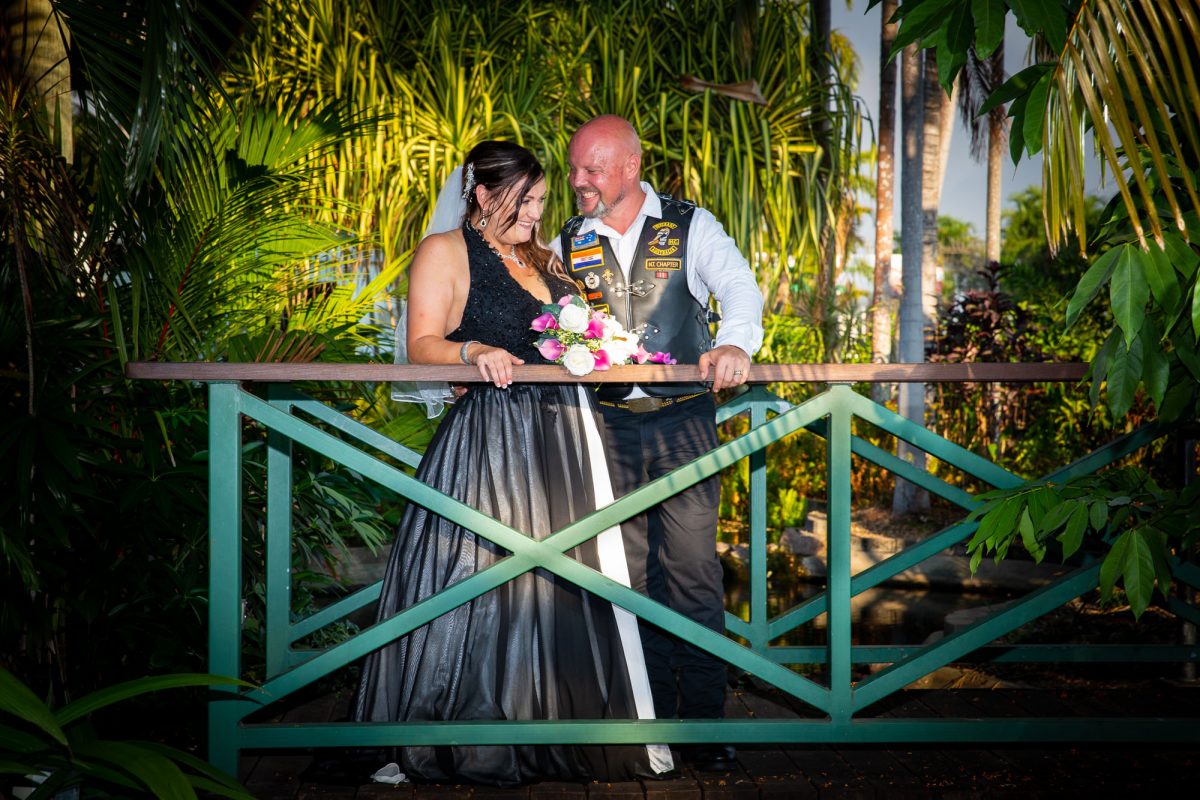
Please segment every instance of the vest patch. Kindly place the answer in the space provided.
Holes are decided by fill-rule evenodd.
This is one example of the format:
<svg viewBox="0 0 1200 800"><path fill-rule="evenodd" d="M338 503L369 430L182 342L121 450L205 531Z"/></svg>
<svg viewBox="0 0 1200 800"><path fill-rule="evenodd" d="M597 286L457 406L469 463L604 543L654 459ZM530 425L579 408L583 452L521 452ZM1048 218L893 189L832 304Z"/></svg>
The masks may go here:
<svg viewBox="0 0 1200 800"><path fill-rule="evenodd" d="M682 259L657 259L647 258L645 261L645 269L655 271L678 270L682 267Z"/></svg>
<svg viewBox="0 0 1200 800"><path fill-rule="evenodd" d="M656 256L672 256L679 250L681 243L681 238L677 235L678 225L674 222L663 220L653 225L654 234L648 245L649 252Z"/></svg>
<svg viewBox="0 0 1200 800"><path fill-rule="evenodd" d="M598 246L580 251L573 251L571 254L571 265L572 271L578 271L603 266L604 262L602 248Z"/></svg>
<svg viewBox="0 0 1200 800"><path fill-rule="evenodd" d="M594 230L577 236L572 238L572 248L574 249L596 244L598 240L597 234Z"/></svg>

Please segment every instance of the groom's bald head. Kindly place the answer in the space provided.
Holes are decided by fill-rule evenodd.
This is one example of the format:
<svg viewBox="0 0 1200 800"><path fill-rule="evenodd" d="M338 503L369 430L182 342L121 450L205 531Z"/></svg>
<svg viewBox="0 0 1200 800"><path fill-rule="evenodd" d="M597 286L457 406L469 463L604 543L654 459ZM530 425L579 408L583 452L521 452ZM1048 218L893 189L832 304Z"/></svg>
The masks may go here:
<svg viewBox="0 0 1200 800"><path fill-rule="evenodd" d="M568 150L569 182L576 195L577 207L582 216L602 219L622 231L640 206L642 194L640 187L641 143L636 131L628 121L616 115L603 115L590 120L579 128L571 139Z"/></svg>
<svg viewBox="0 0 1200 800"><path fill-rule="evenodd" d="M580 127L573 136L571 142L572 147L579 146L586 149L598 143L602 143L612 148L618 156L635 155L640 156L641 149L640 139L636 131L628 121L620 116L608 114L595 117Z"/></svg>

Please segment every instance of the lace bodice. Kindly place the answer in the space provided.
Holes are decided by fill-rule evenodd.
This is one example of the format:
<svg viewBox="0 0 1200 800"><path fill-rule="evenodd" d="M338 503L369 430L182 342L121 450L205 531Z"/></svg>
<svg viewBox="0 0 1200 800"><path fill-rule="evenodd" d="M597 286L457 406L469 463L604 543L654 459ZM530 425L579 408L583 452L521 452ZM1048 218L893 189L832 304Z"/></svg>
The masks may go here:
<svg viewBox="0 0 1200 800"><path fill-rule="evenodd" d="M470 273L470 286L460 325L446 337L453 341L475 340L487 345L502 348L529 363L546 363L533 344L539 334L530 328L531 321L541 314L542 302L527 292L509 273L500 257L485 241L482 234L469 224L463 224L463 233L467 248ZM550 275L547 279L552 300L579 292L572 283Z"/></svg>

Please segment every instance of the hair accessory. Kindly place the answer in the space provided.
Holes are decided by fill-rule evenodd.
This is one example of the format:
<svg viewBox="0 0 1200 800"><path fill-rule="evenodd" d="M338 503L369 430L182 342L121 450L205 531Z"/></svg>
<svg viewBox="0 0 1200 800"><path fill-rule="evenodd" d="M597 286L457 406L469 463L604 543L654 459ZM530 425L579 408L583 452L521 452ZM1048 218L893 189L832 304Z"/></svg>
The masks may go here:
<svg viewBox="0 0 1200 800"><path fill-rule="evenodd" d="M466 165L464 176L464 185L461 199L469 201L472 192L475 186L474 167L473 162Z"/></svg>

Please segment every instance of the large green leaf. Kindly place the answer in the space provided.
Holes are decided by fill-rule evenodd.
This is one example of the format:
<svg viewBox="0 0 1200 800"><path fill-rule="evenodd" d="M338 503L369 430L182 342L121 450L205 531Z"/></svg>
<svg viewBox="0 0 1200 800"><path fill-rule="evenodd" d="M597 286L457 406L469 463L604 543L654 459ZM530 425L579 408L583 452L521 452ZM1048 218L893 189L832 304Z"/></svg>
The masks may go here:
<svg viewBox="0 0 1200 800"><path fill-rule="evenodd" d="M1127 537L1129 543L1126 549L1123 572L1123 584L1134 615L1139 618L1148 606L1152 596L1156 576L1150 542L1146 538L1144 529L1136 529L1123 534L1123 538Z"/></svg>
<svg viewBox="0 0 1200 800"><path fill-rule="evenodd" d="M1072 326L1079 316L1083 309L1098 293L1103 286L1111 277L1124 248L1120 247L1114 247L1102 254L1089 268L1079 282L1068 304L1066 316L1066 324L1068 328Z"/></svg>
<svg viewBox="0 0 1200 800"><path fill-rule="evenodd" d="M61 745L67 746L67 738L51 710L34 695L32 691L7 670L0 666L0 711L4 711L32 724L50 736Z"/></svg>
<svg viewBox="0 0 1200 800"><path fill-rule="evenodd" d="M1078 504L1077 500L1064 500L1060 497L1055 505L1041 518L1038 530L1038 539L1052 534L1065 524L1070 518Z"/></svg>
<svg viewBox="0 0 1200 800"><path fill-rule="evenodd" d="M1169 385L1162 402L1158 409L1159 419L1165 422L1176 421L1194 406L1194 395L1198 384L1192 380L1178 380Z"/></svg>
<svg viewBox="0 0 1200 800"><path fill-rule="evenodd" d="M964 63L967 51L973 42L974 28L971 7L965 4L960 4L951 11L946 27L943 40L949 51L949 55L962 57ZM948 54L940 47L937 54L939 65L943 57ZM944 78L941 82L945 85Z"/></svg>
<svg viewBox="0 0 1200 800"><path fill-rule="evenodd" d="M1161 596L1166 600L1173 581L1171 566L1169 561L1170 547L1167 534L1156 528L1144 528L1144 534L1153 560L1156 584Z"/></svg>
<svg viewBox="0 0 1200 800"><path fill-rule="evenodd" d="M94 740L81 743L74 749L80 758L92 760L117 768L132 777L158 798L165 800L195 800L196 794L192 786L176 764L164 756L132 743L100 740Z"/></svg>
<svg viewBox="0 0 1200 800"><path fill-rule="evenodd" d="M1067 20L1062 7L1058 0L1008 0L1008 4L1013 10L1019 26L1032 38L1039 32L1043 34L1052 50L1059 53L1066 44Z"/></svg>
<svg viewBox="0 0 1200 800"><path fill-rule="evenodd" d="M1040 563L1045 554L1046 548L1038 540L1036 534L1036 528L1031 517L1028 505L1022 512L1018 523L1018 527L1024 547L1033 556L1036 563Z"/></svg>
<svg viewBox="0 0 1200 800"><path fill-rule="evenodd" d="M946 12L957 0L923 0L920 4L904 15L900 23L900 27L888 58L893 58L908 45L933 35L947 23Z"/></svg>
<svg viewBox="0 0 1200 800"><path fill-rule="evenodd" d="M1111 361L1107 375L1107 400L1110 411L1115 419L1119 419L1127 413L1132 404L1135 393L1143 371L1143 341L1139 336L1127 350L1122 341L1118 341L1118 348Z"/></svg>
<svg viewBox="0 0 1200 800"><path fill-rule="evenodd" d="M1088 508L1085 503L1078 502L1063 532L1059 537L1063 547L1063 555L1064 561L1076 552L1081 545L1086 531L1089 517Z"/></svg>
<svg viewBox="0 0 1200 800"><path fill-rule="evenodd" d="M1192 293L1192 298L1191 317L1193 330L1197 339L1200 339L1200 281L1197 281Z"/></svg>
<svg viewBox="0 0 1200 800"><path fill-rule="evenodd" d="M73 721L114 703L143 694L164 689L201 686L226 686L235 685L252 689L252 684L236 679L224 676L185 673L181 674L145 677L114 685L89 694L61 708L55 715L61 725L66 725Z"/></svg>
<svg viewBox="0 0 1200 800"><path fill-rule="evenodd" d="M1046 62L1033 65L1022 70L1011 77L990 95L977 112L977 116L982 116L999 106L1028 95L1034 85L1038 83L1053 70L1055 64Z"/></svg>
<svg viewBox="0 0 1200 800"><path fill-rule="evenodd" d="M48 744L46 740L20 729L0 723L0 751L6 751L12 753L29 753L45 749Z"/></svg>
<svg viewBox="0 0 1200 800"><path fill-rule="evenodd" d="M1022 123L1022 135L1027 153L1032 156L1041 150L1046 114L1045 114L1047 98L1054 74L1048 72L1031 87L1024 109L1024 117Z"/></svg>
<svg viewBox="0 0 1200 800"><path fill-rule="evenodd" d="M1143 351L1143 381L1147 391L1157 408L1160 408L1169 383L1170 369L1170 361L1162 345L1160 332L1155 318L1149 315L1145 320L1141 336L1144 342Z"/></svg>
<svg viewBox="0 0 1200 800"><path fill-rule="evenodd" d="M1173 316L1181 297L1181 292L1176 272L1172 266L1170 255L1156 244L1151 244L1148 252L1137 250L1135 256L1146 277L1152 296L1168 317Z"/></svg>
<svg viewBox="0 0 1200 800"><path fill-rule="evenodd" d="M204 776L204 781L189 775L189 780L197 787L237 800L247 800L251 797L240 783L232 776L189 753L163 744L145 741L139 741L134 743L149 751L155 752Z"/></svg>
<svg viewBox="0 0 1200 800"><path fill-rule="evenodd" d="M1141 268L1137 248L1132 245L1128 245L1122 248L1110 284L1110 300L1115 318L1123 333L1126 346L1130 346L1141 330L1145 314L1145 308L1149 298L1149 287Z"/></svg>
<svg viewBox="0 0 1200 800"><path fill-rule="evenodd" d="M1177 233L1171 232L1164 235L1164 245L1170 261L1174 268L1186 279L1190 278L1195 272L1197 263L1200 262L1200 255Z"/></svg>
<svg viewBox="0 0 1200 800"><path fill-rule="evenodd" d="M1015 98L1009 107L1009 116L1013 118L1014 122L1010 129L1009 136L1009 144L1010 156L1014 165L1019 164L1024 152L1025 144L1023 129L1023 122L1029 95L1025 94Z"/></svg>
<svg viewBox="0 0 1200 800"><path fill-rule="evenodd" d="M1102 598L1106 600L1111 596L1112 590L1117 580L1125 569L1126 561L1126 554L1130 545L1130 533L1127 531L1118 537L1102 562L1099 578L1099 582Z"/></svg>
<svg viewBox="0 0 1200 800"><path fill-rule="evenodd" d="M1004 32L1007 9L1004 0L972 0L972 11L976 29L975 36L975 48L978 58L984 59L991 55L1004 37Z"/></svg>

